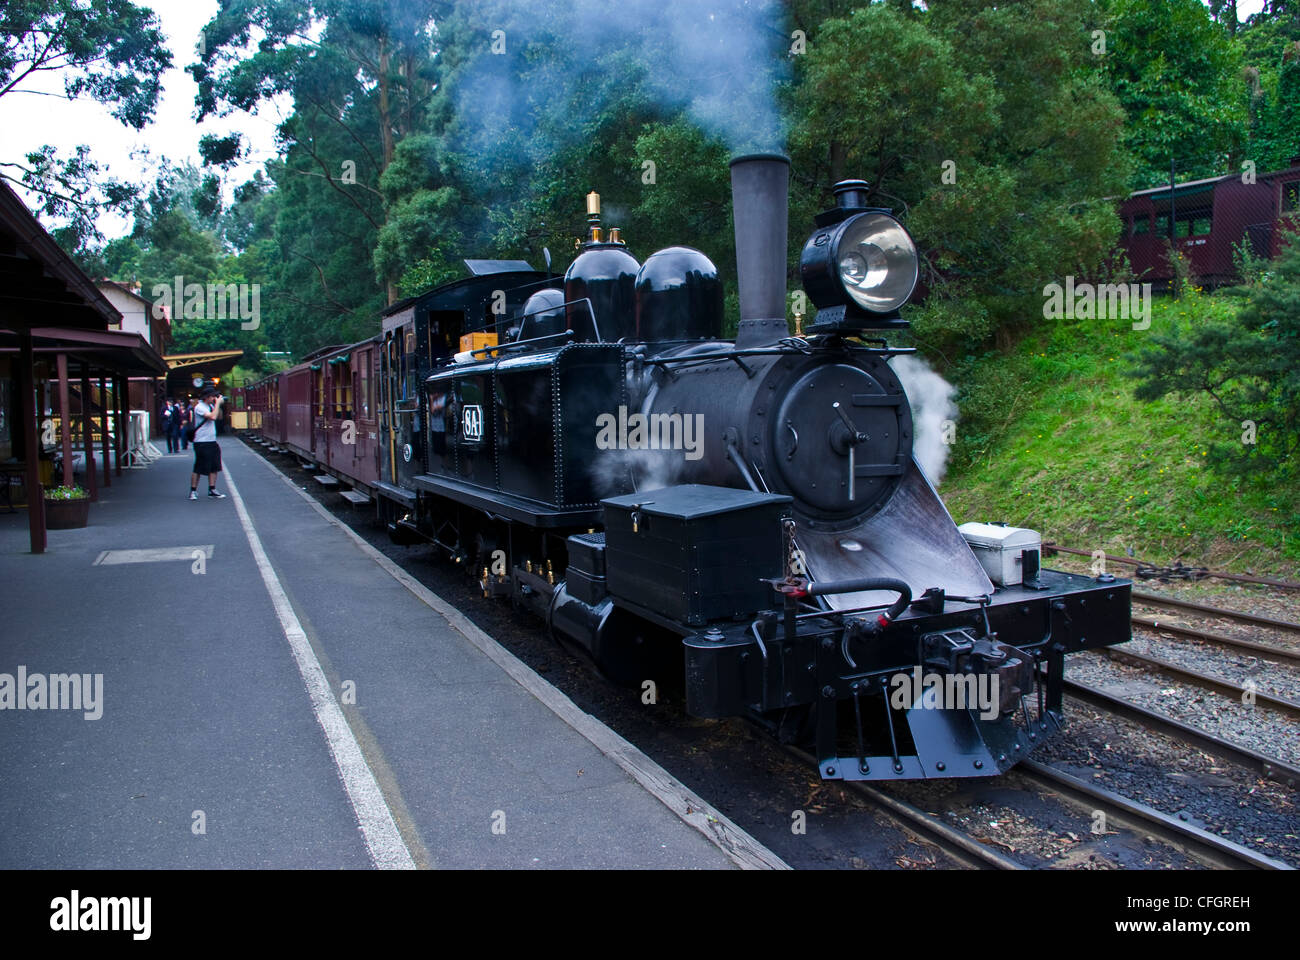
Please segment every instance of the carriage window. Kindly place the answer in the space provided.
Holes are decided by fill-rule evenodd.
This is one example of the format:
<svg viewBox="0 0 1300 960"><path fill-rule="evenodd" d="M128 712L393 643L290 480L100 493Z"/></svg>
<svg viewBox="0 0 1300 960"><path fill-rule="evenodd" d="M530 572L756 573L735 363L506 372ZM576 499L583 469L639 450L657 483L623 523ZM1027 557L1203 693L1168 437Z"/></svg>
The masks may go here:
<svg viewBox="0 0 1300 960"><path fill-rule="evenodd" d="M1184 212L1180 210L1176 213L1175 232L1175 238L1185 238L1191 236L1202 236L1210 233L1212 228L1212 220L1211 211L1204 209ZM1157 231L1159 235L1165 237L1169 237L1169 215L1165 213L1157 216Z"/></svg>
<svg viewBox="0 0 1300 960"><path fill-rule="evenodd" d="M364 354L361 358L359 369L359 398L360 410L359 414L361 419L369 419L371 406L370 391L370 354Z"/></svg>
<svg viewBox="0 0 1300 960"><path fill-rule="evenodd" d="M402 386L403 390L403 399L409 400L418 397L418 385L416 381L417 374L416 337L413 325L408 325L405 330L404 345Z"/></svg>
<svg viewBox="0 0 1300 960"><path fill-rule="evenodd" d="M324 380L323 373L319 367L313 367L312 371L313 385L313 394L314 416L319 417L324 417L324 412L325 398L324 393Z"/></svg>
<svg viewBox="0 0 1300 960"><path fill-rule="evenodd" d="M1281 209L1283 213L1288 213L1300 211L1300 180L1282 183L1282 190Z"/></svg>
<svg viewBox="0 0 1300 960"><path fill-rule="evenodd" d="M1143 214L1135 216L1132 222L1132 227L1131 234L1135 236L1140 235L1149 234L1151 229L1151 219L1149 215Z"/></svg>
<svg viewBox="0 0 1300 960"><path fill-rule="evenodd" d="M333 383L333 415L335 419L350 419L352 415L352 385L351 366L350 361L334 364Z"/></svg>

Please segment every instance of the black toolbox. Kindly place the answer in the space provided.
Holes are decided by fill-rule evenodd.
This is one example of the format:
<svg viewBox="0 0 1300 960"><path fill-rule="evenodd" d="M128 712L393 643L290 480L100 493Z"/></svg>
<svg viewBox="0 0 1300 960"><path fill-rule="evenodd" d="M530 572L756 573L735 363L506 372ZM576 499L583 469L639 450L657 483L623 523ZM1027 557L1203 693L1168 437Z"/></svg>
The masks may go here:
<svg viewBox="0 0 1300 960"><path fill-rule="evenodd" d="M789 516L792 497L692 483L602 500L605 513L605 556L608 591L613 596L683 624L697 626L712 620L729 619L774 607L772 588L760 580L785 575L781 519Z"/></svg>

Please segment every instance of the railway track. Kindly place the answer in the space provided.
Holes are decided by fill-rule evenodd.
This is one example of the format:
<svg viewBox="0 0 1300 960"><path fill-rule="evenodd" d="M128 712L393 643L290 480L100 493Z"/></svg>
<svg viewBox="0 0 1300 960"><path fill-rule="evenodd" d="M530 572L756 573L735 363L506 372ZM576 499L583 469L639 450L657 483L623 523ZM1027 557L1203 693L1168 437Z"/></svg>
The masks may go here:
<svg viewBox="0 0 1300 960"><path fill-rule="evenodd" d="M1133 600L1145 605L1197 613L1223 619L1228 619L1251 625L1268 627L1300 634L1300 624L1199 603L1135 590L1131 595Z"/></svg>
<svg viewBox="0 0 1300 960"><path fill-rule="evenodd" d="M1090 784L1042 763L1026 759L1016 766L1012 773L1033 784L1038 790L1055 794L1084 813L1085 818L1095 822L1098 811L1104 813L1104 824L1119 826L1139 835L1152 837L1210 868L1290 870L1290 866L1131 799ZM946 823L933 814L890 794L886 789L868 783L845 781L843 787L881 810L939 848L951 858L975 869L1015 870L1031 869L1029 865L999 852ZM816 759L801 749L785 746L787 754L813 767Z"/></svg>
<svg viewBox="0 0 1300 960"><path fill-rule="evenodd" d="M945 823L937 817L868 783L856 781L842 781L842 786L932 843L951 858L975 869L1016 870L1028 869L1025 865L994 850ZM815 770L818 766L816 758L802 749L788 745L780 745L786 753Z"/></svg>
<svg viewBox="0 0 1300 960"><path fill-rule="evenodd" d="M1300 662L1300 649L1289 649L1270 644L1261 643L1212 633L1189 627L1135 616L1131 618L1131 623L1136 626L1155 631L1166 633L1215 645L1237 649L1250 654L1296 662Z"/></svg>
<svg viewBox="0 0 1300 960"><path fill-rule="evenodd" d="M1236 745L1183 722L1160 714L1067 676L1063 681L1066 692L1075 698L1091 706L1122 717L1148 729L1191 744L1204 752L1223 760L1257 771L1265 778L1294 787L1300 786L1300 768L1252 750Z"/></svg>
<svg viewBox="0 0 1300 960"><path fill-rule="evenodd" d="M1243 703L1252 701L1257 705L1267 706L1292 718L1300 719L1300 703L1272 695L1159 658L1131 651L1107 648L1102 652L1107 659L1130 664L1166 674L1193 685L1222 694Z"/></svg>
<svg viewBox="0 0 1300 960"><path fill-rule="evenodd" d="M1177 570L1179 574L1187 574L1188 579L1212 578L1236 582L1263 585L1292 590L1300 590L1300 582L1235 574L1190 568L1161 568L1147 562L1128 557L1109 554L1102 551L1102 557L1106 561L1133 567L1140 571L1159 571L1164 569ZM1067 553L1084 557L1093 558L1096 552L1073 548L1052 542L1044 542L1042 546L1044 557L1050 556L1055 552Z"/></svg>
<svg viewBox="0 0 1300 960"><path fill-rule="evenodd" d="M1104 815L1106 824L1116 824L1156 838L1208 866L1221 869L1252 869L1291 870L1290 866L1171 816L1146 805L1081 780L1050 766L1027 758L1016 765L1015 772L1045 790L1053 791L1080 808L1093 814L1100 810Z"/></svg>
<svg viewBox="0 0 1300 960"><path fill-rule="evenodd" d="M1295 663L1300 661L1300 648L1292 648L1230 636L1180 624L1133 615L1131 622L1135 626L1220 646L1236 649L1246 653ZM1300 634L1300 624L1257 615L1219 608L1203 604L1134 591L1131 596L1134 602L1141 605L1182 612L1187 611L1198 615L1231 621L1244 626L1257 627Z"/></svg>

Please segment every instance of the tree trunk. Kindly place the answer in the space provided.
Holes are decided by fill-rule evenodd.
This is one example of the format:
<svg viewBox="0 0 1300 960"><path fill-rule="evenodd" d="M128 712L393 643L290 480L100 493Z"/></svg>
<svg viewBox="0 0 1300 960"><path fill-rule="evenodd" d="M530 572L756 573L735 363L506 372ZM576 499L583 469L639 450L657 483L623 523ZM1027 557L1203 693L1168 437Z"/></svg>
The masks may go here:
<svg viewBox="0 0 1300 960"><path fill-rule="evenodd" d="M830 145L830 166L831 180L832 184L837 183L844 179L845 149L844 145L838 141L832 141Z"/></svg>
<svg viewBox="0 0 1300 960"><path fill-rule="evenodd" d="M379 114L383 151L383 169L387 169L394 157L395 149L389 91L389 75L391 60L391 54L386 36L379 36L379 73L378 80L379 102ZM390 280L386 284L387 300L390 305L398 301L398 293L395 283Z"/></svg>

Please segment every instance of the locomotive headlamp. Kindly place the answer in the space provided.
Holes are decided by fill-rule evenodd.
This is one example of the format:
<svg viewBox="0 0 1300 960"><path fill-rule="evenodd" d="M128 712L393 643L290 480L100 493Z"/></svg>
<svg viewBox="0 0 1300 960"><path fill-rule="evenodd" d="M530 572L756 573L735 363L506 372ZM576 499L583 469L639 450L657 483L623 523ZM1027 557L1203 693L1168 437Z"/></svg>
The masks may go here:
<svg viewBox="0 0 1300 960"><path fill-rule="evenodd" d="M836 185L837 207L817 217L818 227L804 247L799 266L804 289L820 311L808 332L851 332L864 329L906 327L898 312L911 296L918 279L918 252L908 232L886 209L865 207L866 183L862 181L844 181Z"/></svg>
<svg viewBox="0 0 1300 960"><path fill-rule="evenodd" d="M871 213L860 215L847 222L836 249L840 281L844 289L861 308L877 313L885 313L898 310L908 299L916 283L918 262L915 247L910 237L898 221L884 214Z"/></svg>

